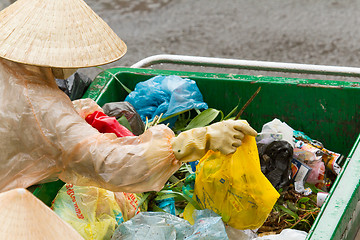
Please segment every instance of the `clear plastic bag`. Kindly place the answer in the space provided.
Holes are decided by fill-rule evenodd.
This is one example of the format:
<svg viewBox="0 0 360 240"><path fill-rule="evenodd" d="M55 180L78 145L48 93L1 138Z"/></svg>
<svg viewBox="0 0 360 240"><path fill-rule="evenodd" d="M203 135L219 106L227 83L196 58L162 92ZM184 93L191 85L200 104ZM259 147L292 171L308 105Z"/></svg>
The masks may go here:
<svg viewBox="0 0 360 240"><path fill-rule="evenodd" d="M221 217L210 210L198 210L194 212L195 223L193 226L187 221L168 213L160 212L142 212L130 220L120 225L116 230L111 240L144 240L142 239L151 240L193 240L197 239L216 240L226 240L228 239L223 222L222 222Z"/></svg>

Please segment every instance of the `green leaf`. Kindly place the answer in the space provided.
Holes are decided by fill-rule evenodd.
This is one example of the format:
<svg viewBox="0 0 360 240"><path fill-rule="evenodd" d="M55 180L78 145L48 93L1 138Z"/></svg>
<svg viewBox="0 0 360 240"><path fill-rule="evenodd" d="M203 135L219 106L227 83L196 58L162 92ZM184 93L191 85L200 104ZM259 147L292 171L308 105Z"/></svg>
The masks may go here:
<svg viewBox="0 0 360 240"><path fill-rule="evenodd" d="M167 212L165 211L159 207L155 204L153 204L151 205L152 211L157 212Z"/></svg>
<svg viewBox="0 0 360 240"><path fill-rule="evenodd" d="M226 120L232 117L233 114L237 111L238 107L238 106L238 105L234 107L236 108L233 108L227 116L225 116L224 120Z"/></svg>
<svg viewBox="0 0 360 240"><path fill-rule="evenodd" d="M175 215L178 216L183 212L183 209L175 207Z"/></svg>
<svg viewBox="0 0 360 240"><path fill-rule="evenodd" d="M309 201L311 199L307 197L304 197L300 199L299 198L298 203L305 203Z"/></svg>
<svg viewBox="0 0 360 240"><path fill-rule="evenodd" d="M178 171L180 172L191 173L189 174L194 173L192 170L191 166L189 164L185 163L183 163L181 167L180 167Z"/></svg>
<svg viewBox="0 0 360 240"><path fill-rule="evenodd" d="M274 211L276 212L280 212L279 204L276 203L273 208Z"/></svg>
<svg viewBox="0 0 360 240"><path fill-rule="evenodd" d="M285 207L281 205L277 206L284 212L291 216L295 219L297 220L299 217L296 213Z"/></svg>
<svg viewBox="0 0 360 240"><path fill-rule="evenodd" d="M292 201L291 203L288 199L286 202L288 207L288 209L293 210L291 211L297 212L297 210L298 210L296 206Z"/></svg>
<svg viewBox="0 0 360 240"><path fill-rule="evenodd" d="M221 118L219 121L223 121L224 119L224 113L221 111L220 110Z"/></svg>
<svg viewBox="0 0 360 240"><path fill-rule="evenodd" d="M151 193L152 192L146 192L146 194L145 192L140 200L139 199L138 205L135 211L136 212L137 212L139 207L143 205L143 204L147 199Z"/></svg>
<svg viewBox="0 0 360 240"><path fill-rule="evenodd" d="M170 198L174 198L178 196L177 194L173 193L167 193L169 194L158 195L155 199L155 201L158 201Z"/></svg>
<svg viewBox="0 0 360 240"><path fill-rule="evenodd" d="M165 190L163 190L160 192L167 193L173 193L178 195L182 197L187 201L194 206L195 209L200 210L201 210L201 208L198 204L198 203L188 196L182 193L178 192L169 191Z"/></svg>
<svg viewBox="0 0 360 240"><path fill-rule="evenodd" d="M190 111L183 113L179 115L177 120L176 121L174 125L173 130L175 133L183 130L188 124L191 120L191 111Z"/></svg>
<svg viewBox="0 0 360 240"><path fill-rule="evenodd" d="M309 187L313 193L318 194L316 193L320 192L324 191L318 188L313 184L305 183L305 186L303 187L308 188Z"/></svg>
<svg viewBox="0 0 360 240"><path fill-rule="evenodd" d="M170 177L168 181L170 181L172 183L176 183L180 181L181 180L177 178L177 177L173 175L171 176Z"/></svg>
<svg viewBox="0 0 360 240"><path fill-rule="evenodd" d="M208 108L210 109L205 110L195 117L187 126L184 130L187 130L200 127L203 127L211 123L218 115L221 111L212 108Z"/></svg>
<svg viewBox="0 0 360 240"><path fill-rule="evenodd" d="M168 190L176 192L182 192L182 187L176 186L171 186L169 187L168 186L164 187L161 191ZM158 194L159 195L161 192L158 193Z"/></svg>
<svg viewBox="0 0 360 240"><path fill-rule="evenodd" d="M189 110L183 110L185 111L178 112L169 116L161 118L159 121L159 123L163 122L171 118L179 115L191 110L192 109L187 109Z"/></svg>
<svg viewBox="0 0 360 240"><path fill-rule="evenodd" d="M96 67L107 73L113 76L120 84L124 89L126 91L129 93L133 92L128 88L118 79L116 75L115 75L109 71L108 71L105 69L101 67L98 66Z"/></svg>
<svg viewBox="0 0 360 240"><path fill-rule="evenodd" d="M118 119L117 120L121 125L125 127L130 131L132 132L132 130L129 122L125 116L124 115L122 116Z"/></svg>

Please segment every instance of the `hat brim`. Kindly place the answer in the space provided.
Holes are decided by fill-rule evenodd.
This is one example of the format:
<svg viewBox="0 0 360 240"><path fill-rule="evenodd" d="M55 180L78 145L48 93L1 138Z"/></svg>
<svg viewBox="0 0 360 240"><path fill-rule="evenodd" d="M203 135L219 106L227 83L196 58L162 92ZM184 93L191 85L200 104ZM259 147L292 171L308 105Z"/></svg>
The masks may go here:
<svg viewBox="0 0 360 240"><path fill-rule="evenodd" d="M21 63L39 66L62 68L80 68L97 66L107 64L118 60L126 53L127 49L126 45L100 17L82 0L19 0L0 12L0 57L16 62Z"/></svg>

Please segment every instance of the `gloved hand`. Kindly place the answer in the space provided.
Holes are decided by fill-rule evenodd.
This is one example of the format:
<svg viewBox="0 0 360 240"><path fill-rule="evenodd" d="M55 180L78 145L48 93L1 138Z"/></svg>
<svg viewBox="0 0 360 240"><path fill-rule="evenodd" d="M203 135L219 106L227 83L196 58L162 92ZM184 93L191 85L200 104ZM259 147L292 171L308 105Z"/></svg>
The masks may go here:
<svg viewBox="0 0 360 240"><path fill-rule="evenodd" d="M209 150L219 151L225 155L234 153L241 144L241 141L246 133L246 135L256 136L257 132L244 120L227 120L225 121L219 122L206 127L197 128L183 132L172 140L172 147L176 158L183 162L188 162L200 159Z"/></svg>

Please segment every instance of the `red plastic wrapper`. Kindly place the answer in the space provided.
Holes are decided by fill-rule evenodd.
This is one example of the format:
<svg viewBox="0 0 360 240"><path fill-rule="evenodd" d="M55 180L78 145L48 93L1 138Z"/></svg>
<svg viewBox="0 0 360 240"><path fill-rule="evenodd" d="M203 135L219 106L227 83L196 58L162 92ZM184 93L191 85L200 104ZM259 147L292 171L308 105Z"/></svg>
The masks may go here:
<svg viewBox="0 0 360 240"><path fill-rule="evenodd" d="M312 168L312 169L306 181L309 183L314 184L315 184L316 187L320 189L324 186L325 182L324 180L325 170L325 165L323 161L314 161L307 164L307 165Z"/></svg>
<svg viewBox="0 0 360 240"><path fill-rule="evenodd" d="M135 136L134 134L125 127L120 124L116 119L115 117L110 117L105 114L104 113L99 111L95 111L94 113L90 114L85 118L86 122L90 124L91 126L95 128L101 133L114 133L119 137L131 136Z"/></svg>

